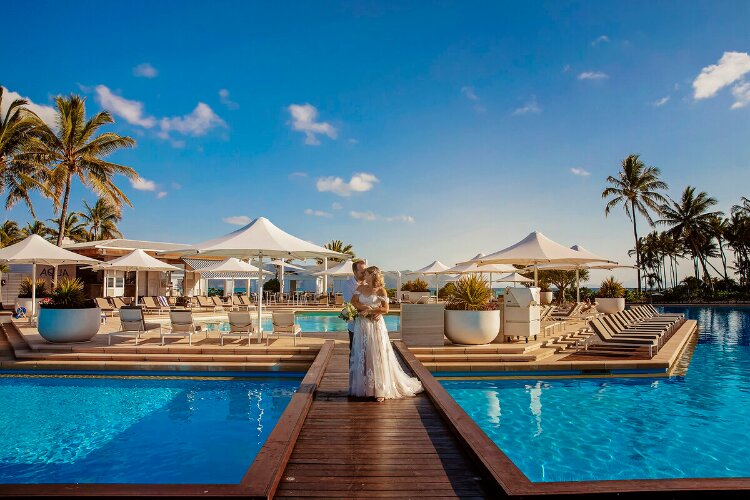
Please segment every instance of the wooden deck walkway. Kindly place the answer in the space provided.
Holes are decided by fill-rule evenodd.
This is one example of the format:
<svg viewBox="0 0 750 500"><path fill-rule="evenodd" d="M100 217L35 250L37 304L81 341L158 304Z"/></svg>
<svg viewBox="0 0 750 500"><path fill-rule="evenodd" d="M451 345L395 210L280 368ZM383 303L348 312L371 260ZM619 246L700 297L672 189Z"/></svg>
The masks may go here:
<svg viewBox="0 0 750 500"><path fill-rule="evenodd" d="M484 498L489 496L478 469L465 452L428 397L423 393L414 398L382 402L348 399L348 346L339 343L335 348L280 482L275 497L400 497L443 497Z"/></svg>

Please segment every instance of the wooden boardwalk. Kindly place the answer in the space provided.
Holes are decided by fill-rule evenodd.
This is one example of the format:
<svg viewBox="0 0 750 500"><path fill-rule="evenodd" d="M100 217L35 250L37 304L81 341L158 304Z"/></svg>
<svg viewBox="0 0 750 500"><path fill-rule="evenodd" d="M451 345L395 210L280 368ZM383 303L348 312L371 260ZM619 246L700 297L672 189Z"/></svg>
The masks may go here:
<svg viewBox="0 0 750 500"><path fill-rule="evenodd" d="M348 385L348 346L339 343L335 348L322 379L276 492L276 497L400 497L444 497L485 498L489 496L478 469L463 450L459 441L443 420L428 396L423 393L414 398L377 403L371 400L350 400L347 395Z"/></svg>

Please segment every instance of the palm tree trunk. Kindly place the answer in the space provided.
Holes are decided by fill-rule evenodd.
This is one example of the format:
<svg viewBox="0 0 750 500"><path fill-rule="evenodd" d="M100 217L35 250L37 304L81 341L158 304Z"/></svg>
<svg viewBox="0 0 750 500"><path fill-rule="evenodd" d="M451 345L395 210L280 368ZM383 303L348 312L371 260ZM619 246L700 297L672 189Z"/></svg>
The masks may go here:
<svg viewBox="0 0 750 500"><path fill-rule="evenodd" d="M717 238L719 245L721 257L723 268L724 279L726 280L730 279L728 278L727 265L727 261L725 253L723 247L723 242L722 238Z"/></svg>
<svg viewBox="0 0 750 500"><path fill-rule="evenodd" d="M631 202L631 209L633 225L634 236L635 240L636 258L637 277L638 283L638 293L640 296L641 290L641 279L640 256L640 246L637 231L636 217L635 206L634 202Z"/></svg>
<svg viewBox="0 0 750 500"><path fill-rule="evenodd" d="M66 183L64 196L59 225L59 229L57 241L57 246L61 247L64 233L65 229L65 224L68 207L72 178L72 174L68 172Z"/></svg>

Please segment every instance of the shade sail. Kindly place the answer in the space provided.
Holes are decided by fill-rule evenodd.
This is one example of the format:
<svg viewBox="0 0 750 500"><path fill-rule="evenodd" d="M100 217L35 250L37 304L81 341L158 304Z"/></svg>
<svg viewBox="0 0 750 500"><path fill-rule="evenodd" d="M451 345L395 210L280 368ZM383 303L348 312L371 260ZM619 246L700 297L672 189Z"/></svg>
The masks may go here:
<svg viewBox="0 0 750 500"><path fill-rule="evenodd" d="M536 230L517 243L497 252L485 256L473 262L481 264L506 264L531 265L546 263L568 263L607 262L606 258L592 257L555 242Z"/></svg>
<svg viewBox="0 0 750 500"><path fill-rule="evenodd" d="M617 262L605 259L587 250L579 245L573 245L571 249L592 260L591 262L583 263L557 263L539 264L535 266L530 266L526 268L528 270L534 267L539 270L565 270L588 269L611 269L629 267L633 266L629 266L619 265Z"/></svg>
<svg viewBox="0 0 750 500"><path fill-rule="evenodd" d="M352 261L351 259L340 263L329 269L313 273L313 275L318 276L342 276L353 275L352 266Z"/></svg>
<svg viewBox="0 0 750 500"><path fill-rule="evenodd" d="M475 262L466 262L445 270L440 274L460 274L483 273L511 273L517 270L512 265L502 264L494 264L480 265Z"/></svg>
<svg viewBox="0 0 750 500"><path fill-rule="evenodd" d="M235 257L241 259L255 258L260 257L305 259L330 257L337 258L348 258L348 255L332 251L289 234L274 225L271 221L264 217L259 217L240 229L221 237L199 243L180 250L172 251L167 253L183 255L199 254L209 256Z"/></svg>
<svg viewBox="0 0 750 500"><path fill-rule="evenodd" d="M247 278L254 274L257 279L259 268L236 258L229 258L222 261L213 262L206 266L195 270L202 274L207 274L214 273L223 275ZM265 270L264 270L263 274L274 274Z"/></svg>
<svg viewBox="0 0 750 500"><path fill-rule="evenodd" d="M49 265L72 264L98 264L100 261L61 248L49 242L37 235L34 234L17 243L0 249L0 262L5 262L23 264L40 264Z"/></svg>
<svg viewBox="0 0 750 500"><path fill-rule="evenodd" d="M301 267L279 259L275 259L270 262L270 264L277 266L284 266L286 271L287 270L291 270L302 271L305 269Z"/></svg>
<svg viewBox="0 0 750 500"><path fill-rule="evenodd" d="M99 270L144 271L174 271L181 270L180 268L161 261L151 256L141 249L137 249L121 257L92 266L93 269Z"/></svg>

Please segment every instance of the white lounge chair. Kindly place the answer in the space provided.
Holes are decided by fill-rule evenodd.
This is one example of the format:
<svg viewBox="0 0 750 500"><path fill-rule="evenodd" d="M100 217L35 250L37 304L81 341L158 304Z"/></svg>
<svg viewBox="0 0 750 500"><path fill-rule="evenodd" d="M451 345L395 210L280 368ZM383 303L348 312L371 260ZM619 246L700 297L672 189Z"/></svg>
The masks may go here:
<svg viewBox="0 0 750 500"><path fill-rule="evenodd" d="M228 315L229 331L219 331L220 342L223 347L225 337L237 337L241 339L246 336L248 340L248 345L250 344L252 334L257 333L257 329L254 323L250 312L229 312Z"/></svg>
<svg viewBox="0 0 750 500"><path fill-rule="evenodd" d="M151 323L145 322L142 308L138 306L128 306L119 308L119 313L122 330L108 333L108 345L111 345L111 340L113 336L130 336L135 337L136 346L141 334L145 334L148 331L159 329L161 335L162 328L160 323Z"/></svg>
<svg viewBox="0 0 750 500"><path fill-rule="evenodd" d="M189 337L189 345L192 345L192 337L200 328L193 323L192 311L185 310L183 311L170 311L170 332L160 332L161 344L164 345L164 339L167 337Z"/></svg>
<svg viewBox="0 0 750 500"><path fill-rule="evenodd" d="M297 336L301 336L301 327L295 323L295 316L293 311L273 311L272 316L273 328L272 332L267 333L266 339L268 347L270 334L278 336L283 335L291 335L294 340L294 344L296 347L296 340Z"/></svg>

